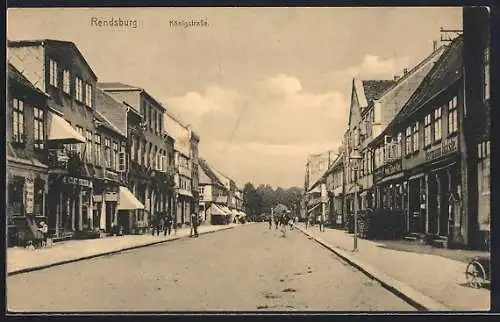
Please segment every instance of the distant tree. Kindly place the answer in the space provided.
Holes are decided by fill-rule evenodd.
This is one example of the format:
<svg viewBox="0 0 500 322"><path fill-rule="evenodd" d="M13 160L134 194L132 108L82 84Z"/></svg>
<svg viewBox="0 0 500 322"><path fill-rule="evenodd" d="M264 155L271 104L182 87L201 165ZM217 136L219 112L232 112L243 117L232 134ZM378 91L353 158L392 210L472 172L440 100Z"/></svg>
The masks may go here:
<svg viewBox="0 0 500 322"><path fill-rule="evenodd" d="M251 216L252 220L259 216L262 210L262 201L260 197L252 183L248 182L244 185L243 194L243 198L247 214Z"/></svg>

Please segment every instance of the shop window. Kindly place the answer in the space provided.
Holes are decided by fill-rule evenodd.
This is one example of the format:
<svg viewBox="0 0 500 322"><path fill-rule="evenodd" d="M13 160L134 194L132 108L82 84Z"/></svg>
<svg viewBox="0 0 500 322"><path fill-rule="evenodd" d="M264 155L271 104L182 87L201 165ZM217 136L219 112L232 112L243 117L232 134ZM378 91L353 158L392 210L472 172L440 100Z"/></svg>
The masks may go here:
<svg viewBox="0 0 500 322"><path fill-rule="evenodd" d="M63 73L63 91L68 94L70 94L70 74L69 70L64 70Z"/></svg>
<svg viewBox="0 0 500 322"><path fill-rule="evenodd" d="M457 112L458 100L456 96L453 99L448 102L448 134L450 135L456 133L458 130L458 110Z"/></svg>
<svg viewBox="0 0 500 322"><path fill-rule="evenodd" d="M82 102L83 102L83 82L81 78L77 76L76 75L75 88L75 96L77 101Z"/></svg>
<svg viewBox="0 0 500 322"><path fill-rule="evenodd" d="M25 121L24 110L24 101L17 99L13 99L12 132L12 142L16 144L25 144L25 130L24 125Z"/></svg>
<svg viewBox="0 0 500 322"><path fill-rule="evenodd" d="M424 122L424 147L428 147L432 142L432 116L433 115L429 114L425 117Z"/></svg>
<svg viewBox="0 0 500 322"><path fill-rule="evenodd" d="M24 203L23 205L24 197L24 184L25 180L24 177L19 176L15 176L10 180L8 180L8 194L7 198L8 204L8 217L15 216L20 216L24 215Z"/></svg>
<svg viewBox="0 0 500 322"><path fill-rule="evenodd" d="M40 108L35 107L33 108L34 118L34 148L37 149L43 149L44 147L45 130L44 115L44 110Z"/></svg>
<svg viewBox="0 0 500 322"><path fill-rule="evenodd" d="M436 142L440 141L442 138L442 109L443 108L439 107L434 110L434 126L433 131L434 136L433 141Z"/></svg>
<svg viewBox="0 0 500 322"><path fill-rule="evenodd" d="M49 84L55 87L59 86L58 85L58 66L57 62L53 59L49 59Z"/></svg>

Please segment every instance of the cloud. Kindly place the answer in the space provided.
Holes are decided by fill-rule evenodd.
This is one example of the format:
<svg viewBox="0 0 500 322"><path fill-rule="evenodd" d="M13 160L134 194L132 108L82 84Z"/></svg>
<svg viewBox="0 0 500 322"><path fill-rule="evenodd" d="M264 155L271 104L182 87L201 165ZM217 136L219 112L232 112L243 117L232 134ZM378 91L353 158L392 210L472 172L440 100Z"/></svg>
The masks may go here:
<svg viewBox="0 0 500 322"><path fill-rule="evenodd" d="M340 79L351 79L354 77L365 79L393 79L394 76L402 73L403 69L408 67L409 61L409 57L382 58L378 56L370 54L367 54L359 64L333 73L332 77Z"/></svg>
<svg viewBox="0 0 500 322"><path fill-rule="evenodd" d="M190 92L183 96L171 98L167 104L185 120L192 124L196 132L200 134L200 155L222 171L243 183L250 180L256 183L267 183L287 186L302 185L306 158L310 154L338 148L340 139L346 129L349 98L342 92L333 90L317 93L309 92L301 86L300 78L284 74L277 74L258 81L252 86L238 92L232 89L218 86L209 86L203 94Z"/></svg>

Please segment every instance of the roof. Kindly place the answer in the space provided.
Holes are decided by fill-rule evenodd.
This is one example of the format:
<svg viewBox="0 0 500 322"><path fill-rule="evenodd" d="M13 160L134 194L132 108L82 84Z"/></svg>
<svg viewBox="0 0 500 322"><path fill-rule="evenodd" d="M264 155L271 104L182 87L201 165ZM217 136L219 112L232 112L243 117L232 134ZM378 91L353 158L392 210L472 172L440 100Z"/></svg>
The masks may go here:
<svg viewBox="0 0 500 322"><path fill-rule="evenodd" d="M14 47L37 46L43 46L47 43L51 44L69 46L78 54L93 76L97 79L97 76L81 52L76 45L76 44L70 41L66 41L53 39L37 39L35 40L8 40L8 47Z"/></svg>
<svg viewBox="0 0 500 322"><path fill-rule="evenodd" d="M156 105L165 111L166 109L163 105L143 88L136 86L123 83L119 82L100 82L96 85L105 91L138 91L145 94L147 96L156 103Z"/></svg>
<svg viewBox="0 0 500 322"><path fill-rule="evenodd" d="M463 76L462 69L463 62L462 58L463 38L458 37L450 44L430 71L426 76L420 85L396 116L389 124L387 129L394 127L403 122L414 113L419 110L429 101L448 88Z"/></svg>
<svg viewBox="0 0 500 322"><path fill-rule="evenodd" d="M100 122L101 122L101 125L110 130L124 137L126 137L126 134L123 133L114 125L102 114L99 111L95 110L95 114L94 115L96 119Z"/></svg>
<svg viewBox="0 0 500 322"><path fill-rule="evenodd" d="M392 80L362 80L363 90L364 88L364 94L368 103L371 101L378 99L382 96L383 93L396 83L396 81Z"/></svg>
<svg viewBox="0 0 500 322"><path fill-rule="evenodd" d="M224 184L220 181L218 177L215 173L211 167L207 162L207 161L201 158L199 158L199 164L202 169L209 178L211 179L213 183L222 187L225 187Z"/></svg>
<svg viewBox="0 0 500 322"><path fill-rule="evenodd" d="M46 93L42 91L28 80L15 66L10 63L8 63L8 76L9 78L14 80L20 84L38 93L47 97L49 97L50 96Z"/></svg>

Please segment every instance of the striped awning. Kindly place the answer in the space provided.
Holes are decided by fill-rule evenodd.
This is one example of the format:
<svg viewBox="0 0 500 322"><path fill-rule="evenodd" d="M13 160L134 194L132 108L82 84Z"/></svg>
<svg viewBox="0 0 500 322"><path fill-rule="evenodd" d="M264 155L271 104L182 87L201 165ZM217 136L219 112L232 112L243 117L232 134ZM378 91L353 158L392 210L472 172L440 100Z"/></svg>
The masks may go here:
<svg viewBox="0 0 500 322"><path fill-rule="evenodd" d="M80 143L85 143L86 141L85 137L76 131L66 120L59 116L53 113L49 112L48 115L49 115L50 123L48 134L48 140L63 143L69 144Z"/></svg>

